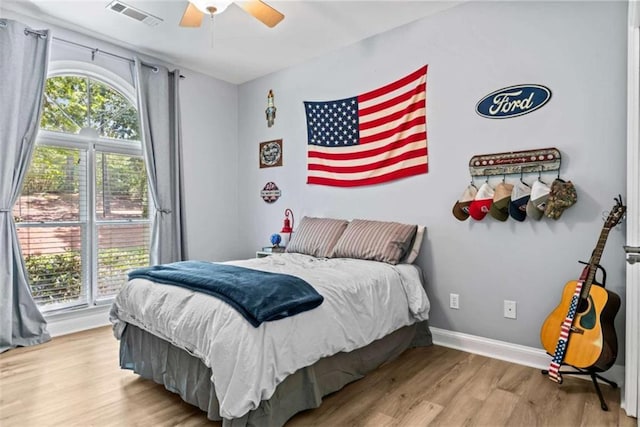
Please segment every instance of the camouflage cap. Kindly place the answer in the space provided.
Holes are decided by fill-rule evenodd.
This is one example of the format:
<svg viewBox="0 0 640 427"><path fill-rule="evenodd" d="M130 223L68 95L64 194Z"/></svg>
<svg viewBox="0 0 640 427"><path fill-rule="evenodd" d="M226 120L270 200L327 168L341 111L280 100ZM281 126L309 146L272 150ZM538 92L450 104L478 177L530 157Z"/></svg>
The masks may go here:
<svg viewBox="0 0 640 427"><path fill-rule="evenodd" d="M571 181L566 182L561 179L557 179L552 183L544 214L548 217L556 220L560 217L564 210L576 203L577 199L577 195L575 187Z"/></svg>

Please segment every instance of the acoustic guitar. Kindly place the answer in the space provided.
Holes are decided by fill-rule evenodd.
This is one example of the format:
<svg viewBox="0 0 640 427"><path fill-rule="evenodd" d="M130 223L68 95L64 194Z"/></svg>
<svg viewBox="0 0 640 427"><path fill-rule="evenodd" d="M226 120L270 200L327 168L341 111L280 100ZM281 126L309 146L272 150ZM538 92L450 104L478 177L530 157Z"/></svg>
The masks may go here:
<svg viewBox="0 0 640 427"><path fill-rule="evenodd" d="M554 357L551 368L557 362L556 372L560 364L566 364L577 368L601 371L609 369L617 358L617 339L614 327L614 319L620 307L620 300L619 296L595 282L596 271L600 268L599 262L610 230L621 221L626 209L619 196L605 223L589 262L584 269L579 280L570 281L565 285L560 302L543 323L540 334L541 341L546 351ZM550 378L559 382L563 381L559 378Z"/></svg>

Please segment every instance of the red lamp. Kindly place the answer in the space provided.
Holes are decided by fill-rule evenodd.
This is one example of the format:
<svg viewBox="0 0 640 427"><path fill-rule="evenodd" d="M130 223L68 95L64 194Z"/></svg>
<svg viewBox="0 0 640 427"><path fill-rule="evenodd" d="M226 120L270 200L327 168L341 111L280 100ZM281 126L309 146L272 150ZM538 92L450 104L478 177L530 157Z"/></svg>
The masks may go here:
<svg viewBox="0 0 640 427"><path fill-rule="evenodd" d="M288 233L289 235L289 241L291 237L291 233L293 232L294 221L294 217L293 213L291 209L287 208L285 211L285 218L283 223L283 227L281 231L281 233ZM289 215L291 215L291 222L289 219Z"/></svg>

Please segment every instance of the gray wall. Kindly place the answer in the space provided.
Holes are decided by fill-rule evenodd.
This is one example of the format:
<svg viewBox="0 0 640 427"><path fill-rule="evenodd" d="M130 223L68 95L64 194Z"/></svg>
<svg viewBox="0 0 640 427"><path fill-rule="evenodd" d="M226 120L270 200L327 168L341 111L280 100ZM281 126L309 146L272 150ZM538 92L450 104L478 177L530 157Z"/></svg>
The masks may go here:
<svg viewBox="0 0 640 427"><path fill-rule="evenodd" d="M183 149L185 182L185 199L188 239L189 259L215 260L219 261L237 259L242 252L236 234L238 226L238 191L235 179L238 173L237 152L237 131L236 124L238 120L237 86L185 69L182 74L186 76L181 85L181 102Z"/></svg>
<svg viewBox="0 0 640 427"><path fill-rule="evenodd" d="M390 220L427 225L427 234L418 263L425 270L432 307L430 316L432 326L538 348L540 324L559 301L564 283L578 278L583 268L576 261L588 261L603 225L603 212L612 208L614 195L625 194L626 59L626 2L471 2L366 40L313 61L240 85L238 102L239 184L239 240L244 244L242 256L250 257L257 248L268 244L269 235L281 228L284 208L293 208L298 221L305 215ZM306 132L303 101L338 99L371 90L419 68L429 63L427 82L427 122L429 146L429 173L383 185L349 189L306 185ZM562 177L575 183L580 201L558 220L501 223L489 217L480 222L460 222L451 215L451 208L469 181L468 162L473 155L557 146L563 155ZM474 113L475 103L486 94L508 85L532 83L547 85L553 92L552 100L542 109L521 117L505 120L487 120ZM612 230L602 261L608 272L608 287L624 298L624 226ZM278 138L284 139L284 167L258 169L258 142ZM284 195L271 206L261 200L258 193L267 181L275 181ZM268 89L274 89L277 113L276 125L268 130L264 115ZM517 301L517 320L503 318L504 299ZM624 305L617 317L616 328L621 342L624 336ZM448 309L450 292L460 294L460 310ZM530 183L538 176L526 176ZM542 177L550 182L554 175Z"/></svg>
<svg viewBox="0 0 640 427"><path fill-rule="evenodd" d="M240 252L236 237L238 204L237 199L237 187L234 182L237 171L237 86L187 69L181 69L181 74L187 78L181 81L181 101L185 189L188 250L189 256L194 259L223 260L237 258ZM53 41L51 51L50 61L78 61L92 63L114 73L131 83L130 63L98 54L93 62L90 51L67 44ZM133 57L133 52L91 37L9 11L1 10L1 17L14 19L36 28L50 28L54 36L104 50L129 58ZM173 64L165 64L170 69L181 68ZM149 57L150 62L163 63Z"/></svg>

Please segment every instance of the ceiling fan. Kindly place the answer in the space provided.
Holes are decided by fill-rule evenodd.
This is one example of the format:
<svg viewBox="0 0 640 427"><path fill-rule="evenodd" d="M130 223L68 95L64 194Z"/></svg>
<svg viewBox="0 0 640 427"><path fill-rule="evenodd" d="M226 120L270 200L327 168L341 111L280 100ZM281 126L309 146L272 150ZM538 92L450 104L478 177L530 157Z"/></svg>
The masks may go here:
<svg viewBox="0 0 640 427"><path fill-rule="evenodd" d="M213 16L223 12L231 3L235 3L251 15L262 22L269 27L273 27L279 23L284 17L284 15L272 7L260 0L244 1L236 2L228 0L190 0L186 8L179 25L183 27L199 27L205 14Z"/></svg>

